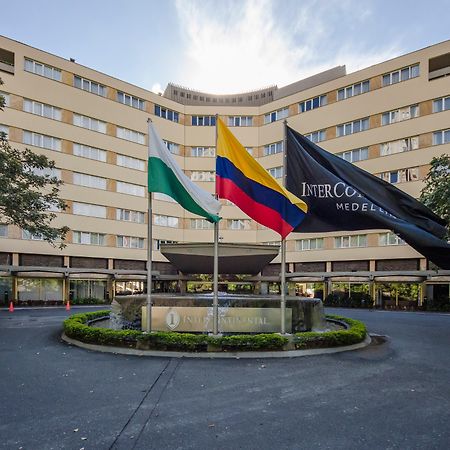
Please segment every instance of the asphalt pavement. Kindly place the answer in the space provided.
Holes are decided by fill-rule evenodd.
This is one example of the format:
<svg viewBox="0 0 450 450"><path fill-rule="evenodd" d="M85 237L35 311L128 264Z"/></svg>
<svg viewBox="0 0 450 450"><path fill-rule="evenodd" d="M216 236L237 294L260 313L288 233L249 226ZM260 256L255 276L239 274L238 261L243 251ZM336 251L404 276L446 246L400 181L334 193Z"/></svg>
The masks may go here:
<svg viewBox="0 0 450 450"><path fill-rule="evenodd" d="M326 311L362 320L367 324L370 333L386 336L386 342L351 352L298 358L243 360L155 358L96 353L67 345L60 341L62 319L69 314L62 308L17 309L12 313L0 310L0 449L45 450L56 449L93 450L114 449L209 449L269 449L450 449L450 315L425 313L370 311L339 309ZM86 307L73 307L71 313L86 311Z"/></svg>

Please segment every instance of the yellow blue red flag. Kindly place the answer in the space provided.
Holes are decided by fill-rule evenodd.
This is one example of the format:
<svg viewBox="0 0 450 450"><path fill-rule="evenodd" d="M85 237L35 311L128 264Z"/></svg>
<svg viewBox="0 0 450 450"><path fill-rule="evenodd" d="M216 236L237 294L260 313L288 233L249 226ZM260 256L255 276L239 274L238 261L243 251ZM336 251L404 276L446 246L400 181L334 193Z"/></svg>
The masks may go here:
<svg viewBox="0 0 450 450"><path fill-rule="evenodd" d="M280 185L274 177L251 156L220 119L216 122L218 128L216 170L216 192L219 197L227 199L231 201L255 221L277 232L283 240L293 229L297 227L304 218L307 211L307 204Z"/></svg>

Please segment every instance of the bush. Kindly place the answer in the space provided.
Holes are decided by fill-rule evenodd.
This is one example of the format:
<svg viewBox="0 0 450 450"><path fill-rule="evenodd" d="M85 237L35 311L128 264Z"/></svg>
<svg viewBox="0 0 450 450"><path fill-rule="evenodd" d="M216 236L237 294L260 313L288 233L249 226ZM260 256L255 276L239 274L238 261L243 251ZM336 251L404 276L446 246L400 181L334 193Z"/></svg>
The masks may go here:
<svg viewBox="0 0 450 450"><path fill-rule="evenodd" d="M209 337L205 335L199 335L187 333L165 332L156 332L148 334L139 332L139 336L137 337L137 341L140 345L141 348L145 348L157 350L194 351L206 351Z"/></svg>
<svg viewBox="0 0 450 450"><path fill-rule="evenodd" d="M98 311L90 313L75 314L64 321L63 326L65 334L69 337L86 343L125 346L129 347L135 344L137 335L141 334L141 331L127 330L115 330L103 328L97 328L89 326L89 321L99 318L109 316L109 311Z"/></svg>
<svg viewBox="0 0 450 450"><path fill-rule="evenodd" d="M331 331L322 333L316 332L310 332L296 333L295 347L298 349L333 347L351 345L361 342L365 339L367 332L365 324L359 321L341 316L327 315L327 318L343 322L349 326L349 328L345 330Z"/></svg>
<svg viewBox="0 0 450 450"><path fill-rule="evenodd" d="M222 347L223 350L228 351L239 351L270 350L278 350L282 349L284 345L288 343L288 339L287 338L277 334L260 334L256 335L239 335L225 336L218 338L210 337L209 339L211 344L218 347Z"/></svg>
<svg viewBox="0 0 450 450"><path fill-rule="evenodd" d="M157 350L184 351L206 351L209 346L215 349L226 351L238 351L281 350L288 342L287 338L278 334L236 335L216 337L199 334L168 332L145 333L138 330L114 330L89 326L90 321L109 316L109 311L97 311L88 313L75 314L64 321L64 331L67 336L85 343ZM363 341L366 335L366 327L362 322L338 316L327 316L328 318L341 321L349 325L349 329L322 333L312 332L296 333L294 340L295 348L299 349L331 347L354 344Z"/></svg>

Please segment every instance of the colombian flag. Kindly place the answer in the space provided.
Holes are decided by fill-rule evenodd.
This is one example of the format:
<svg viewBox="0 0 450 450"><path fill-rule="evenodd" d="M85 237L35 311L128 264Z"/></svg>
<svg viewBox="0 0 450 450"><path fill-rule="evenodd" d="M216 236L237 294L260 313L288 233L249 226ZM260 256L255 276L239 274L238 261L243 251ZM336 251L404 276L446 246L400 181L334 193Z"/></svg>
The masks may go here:
<svg viewBox="0 0 450 450"><path fill-rule="evenodd" d="M304 202L281 186L246 150L219 118L218 125L216 171L216 192L219 197L228 199L255 221L279 233L283 240L303 220L307 211L307 206Z"/></svg>

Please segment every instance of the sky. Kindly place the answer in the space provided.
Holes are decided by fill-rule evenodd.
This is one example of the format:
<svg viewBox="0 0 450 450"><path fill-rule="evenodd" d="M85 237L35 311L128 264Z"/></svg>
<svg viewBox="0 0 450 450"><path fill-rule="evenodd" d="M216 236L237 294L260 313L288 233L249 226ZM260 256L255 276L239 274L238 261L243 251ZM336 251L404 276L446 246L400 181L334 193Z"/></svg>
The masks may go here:
<svg viewBox="0 0 450 450"><path fill-rule="evenodd" d="M155 92L162 92L169 82L212 94L238 93L273 85L283 86L338 65L346 65L348 73L427 46L450 39L450 31L445 18L450 14L450 0L407 1L403 0L110 0L73 1L62 0L15 0L1 3L0 10L2 17L0 34L65 58L75 58L76 62Z"/></svg>

